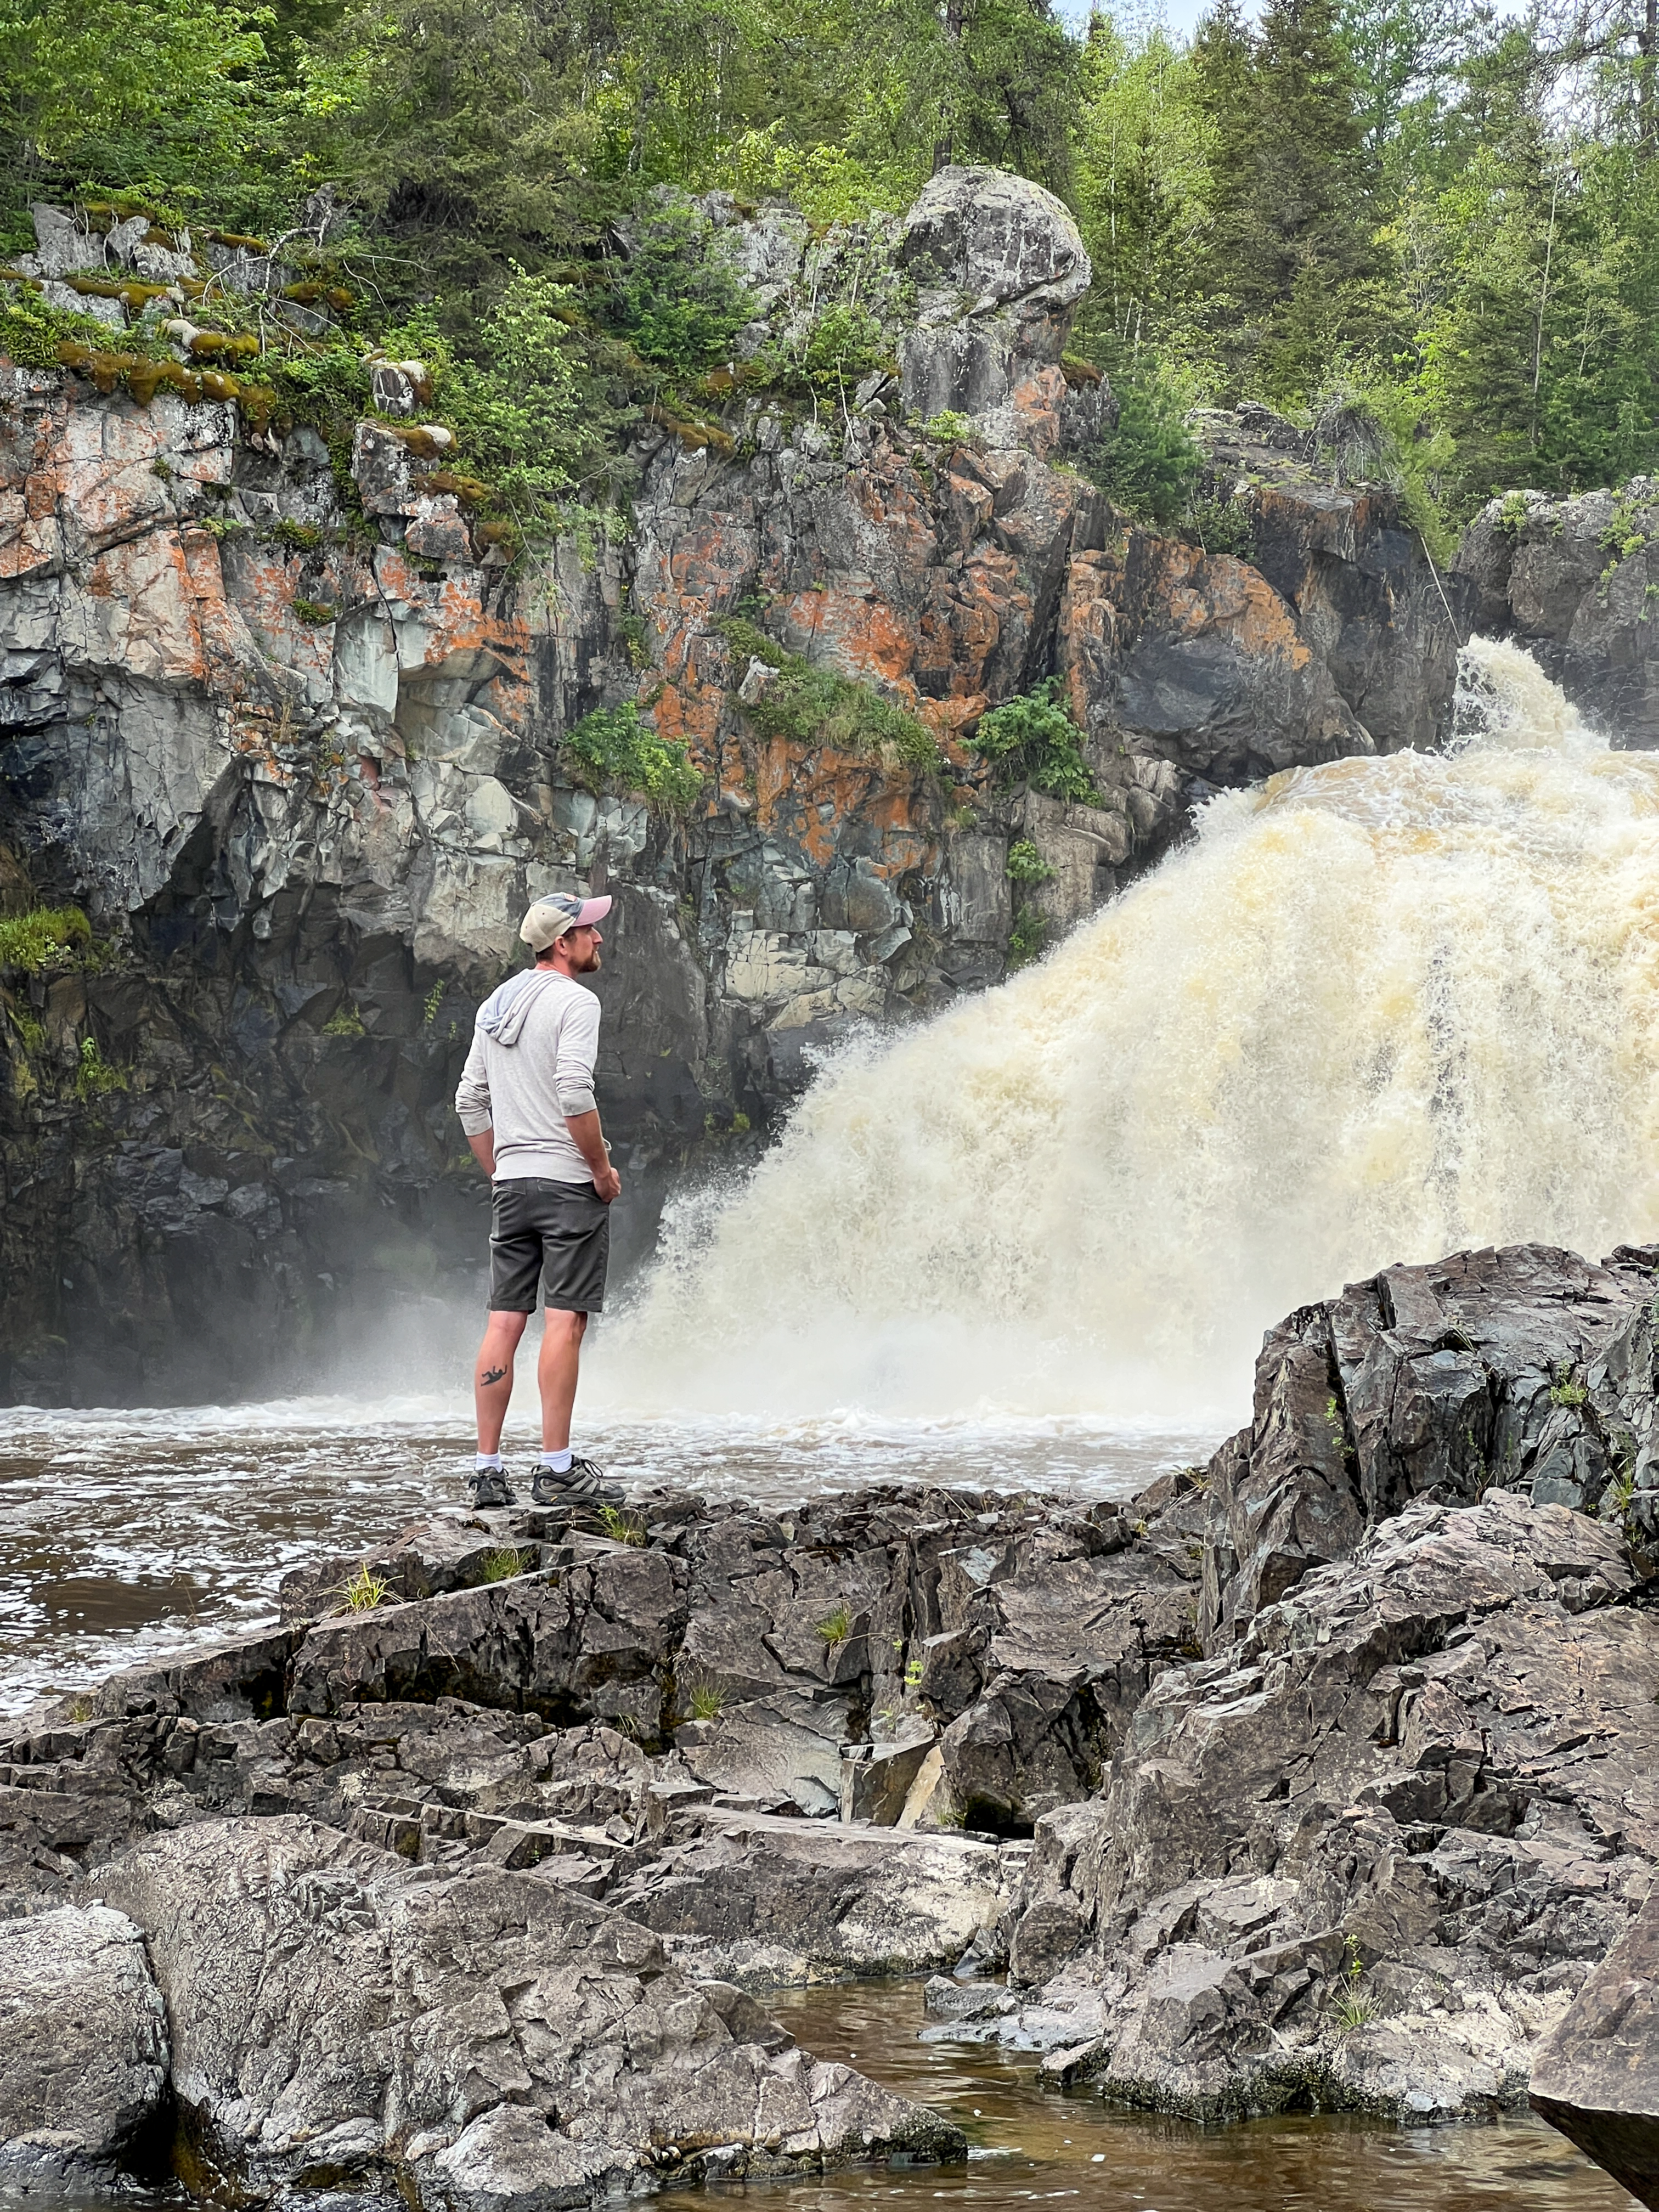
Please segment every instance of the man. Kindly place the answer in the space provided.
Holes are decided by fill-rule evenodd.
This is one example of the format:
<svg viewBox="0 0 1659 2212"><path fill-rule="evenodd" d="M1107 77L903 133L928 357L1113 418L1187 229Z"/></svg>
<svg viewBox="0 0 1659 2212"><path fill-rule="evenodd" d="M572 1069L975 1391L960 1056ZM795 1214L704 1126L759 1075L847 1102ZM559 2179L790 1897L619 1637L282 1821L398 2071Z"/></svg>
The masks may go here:
<svg viewBox="0 0 1659 2212"><path fill-rule="evenodd" d="M601 1007L577 979L599 970L603 939L598 924L611 911L611 898L554 895L536 901L524 918L519 936L535 953L535 966L510 978L482 1006L455 1103L470 1147L492 1181L489 1318L474 1371L478 1450L471 1482L476 1506L515 1503L499 1445L512 1390L515 1353L542 1285L546 1314L538 1374L542 1410L542 1449L532 1481L534 1503L619 1502L622 1494L590 1461L572 1455L569 1430L587 1316L602 1310L608 1260L610 1207L622 1188L602 1133L592 1088Z"/></svg>

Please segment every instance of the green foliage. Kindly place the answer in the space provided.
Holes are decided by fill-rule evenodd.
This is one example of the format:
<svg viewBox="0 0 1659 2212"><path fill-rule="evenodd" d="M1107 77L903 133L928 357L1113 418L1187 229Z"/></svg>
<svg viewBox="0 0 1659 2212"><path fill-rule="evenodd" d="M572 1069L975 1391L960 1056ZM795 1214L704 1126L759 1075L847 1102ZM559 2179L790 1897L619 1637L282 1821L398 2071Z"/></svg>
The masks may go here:
<svg viewBox="0 0 1659 2212"><path fill-rule="evenodd" d="M689 1700L690 1716L695 1721L706 1722L718 1718L724 1709L726 1694L723 1686L714 1680L703 1679L691 1686Z"/></svg>
<svg viewBox="0 0 1659 2212"><path fill-rule="evenodd" d="M1011 845L1006 857L1006 872L1010 879L1023 885L1035 885L1054 879L1054 870L1043 862L1035 842L1022 839Z"/></svg>
<svg viewBox="0 0 1659 2212"><path fill-rule="evenodd" d="M1509 535L1518 536L1528 522L1531 507L1523 492L1510 491L1504 498L1497 520L1497 526Z"/></svg>
<svg viewBox="0 0 1659 2212"><path fill-rule="evenodd" d="M1025 906L1016 917L1010 935L1006 963L1009 973L1012 973L1038 960L1048 946L1048 929L1047 921L1035 907Z"/></svg>
<svg viewBox="0 0 1659 2212"><path fill-rule="evenodd" d="M367 1034L360 1015L349 999L344 999L323 1027L321 1034L331 1038L359 1038Z"/></svg>
<svg viewBox="0 0 1659 2212"><path fill-rule="evenodd" d="M930 441L948 445L981 442L972 417L957 410L944 410L927 419L923 425L923 433Z"/></svg>
<svg viewBox="0 0 1659 2212"><path fill-rule="evenodd" d="M79 1050L75 1087L77 1097L85 1100L128 1088L127 1071L104 1061L94 1037L82 1039Z"/></svg>
<svg viewBox="0 0 1659 2212"><path fill-rule="evenodd" d="M630 236L627 260L614 284L609 309L612 323L642 359L679 376L691 376L727 359L734 336L750 318L751 308L733 268L711 245L708 222L690 207L669 202L638 217Z"/></svg>
<svg viewBox="0 0 1659 2212"><path fill-rule="evenodd" d="M1184 526L1187 534L1199 544L1207 555L1226 554L1249 560L1253 549L1253 526L1247 505L1236 496L1222 500L1196 500L1191 504Z"/></svg>
<svg viewBox="0 0 1659 2212"><path fill-rule="evenodd" d="M934 735L914 716L884 701L870 687L784 650L753 624L736 617L717 621L713 626L726 639L739 672L753 659L779 671L776 678L742 711L762 736L782 738L802 746L827 746L849 752L878 754L886 765L938 774L942 758Z"/></svg>
<svg viewBox="0 0 1659 2212"><path fill-rule="evenodd" d="M665 814L685 813L696 803L703 779L682 745L661 738L632 702L611 708L595 709L578 721L564 738L562 750L568 765L578 779L597 789L609 787L644 797L656 811Z"/></svg>
<svg viewBox="0 0 1659 2212"><path fill-rule="evenodd" d="M484 1583L493 1583L515 1577L527 1571L534 1563L533 1554L509 1547L501 1547L487 1553L480 1563L481 1577Z"/></svg>
<svg viewBox="0 0 1659 2212"><path fill-rule="evenodd" d="M423 1002L423 1026L430 1027L435 1023L447 988L445 982L440 980L427 994Z"/></svg>
<svg viewBox="0 0 1659 2212"><path fill-rule="evenodd" d="M426 340L422 356L438 361L437 394L441 409L456 431L467 466L487 480L493 506L510 515L524 535L550 534L559 521L561 502L572 490L571 465L577 446L578 380L567 350L568 330L562 316L571 295L567 287L514 265L509 280L472 341L471 357L444 362L442 344L428 325L408 334Z"/></svg>
<svg viewBox="0 0 1659 2212"><path fill-rule="evenodd" d="M58 343L67 342L99 348L108 348L116 333L91 314L52 306L33 290L19 284L0 290L0 349L20 368L50 368L57 365Z"/></svg>
<svg viewBox="0 0 1659 2212"><path fill-rule="evenodd" d="M1548 1395L1551 1402L1553 1406L1576 1408L1583 1405L1588 1401L1589 1394L1586 1387L1566 1376L1551 1386Z"/></svg>
<svg viewBox="0 0 1659 2212"><path fill-rule="evenodd" d="M213 0L0 0L0 173L27 193L29 174L95 176L112 185L146 184L151 191L210 176L216 165L234 171L261 136L270 104L260 78L267 11Z"/></svg>
<svg viewBox="0 0 1659 2212"><path fill-rule="evenodd" d="M94 938L88 916L78 907L35 908L20 915L0 920L0 969L33 973L69 965L90 951Z"/></svg>
<svg viewBox="0 0 1659 2212"><path fill-rule="evenodd" d="M834 1647L844 1642L851 1632L854 1618L853 1611L849 1605L843 1601L836 1606L831 1612L817 1624L817 1632L827 1647Z"/></svg>
<svg viewBox="0 0 1659 2212"><path fill-rule="evenodd" d="M1202 456L1186 424L1187 408L1176 382L1149 353L1136 356L1115 348L1118 359L1114 366L1109 355L1108 371L1118 404L1118 420L1085 457L1085 469L1120 508L1134 516L1164 526L1176 524L1185 513L1201 469Z"/></svg>
<svg viewBox="0 0 1659 2212"><path fill-rule="evenodd" d="M342 1587L340 1594L348 1609L355 1613L377 1608L385 1599L390 1586L388 1581L374 1575L367 1561L362 1561L355 1573Z"/></svg>
<svg viewBox="0 0 1659 2212"><path fill-rule="evenodd" d="M818 392L830 396L841 395L875 368L896 366L877 318L868 310L851 302L828 307L811 325L801 362L807 382Z"/></svg>
<svg viewBox="0 0 1659 2212"><path fill-rule="evenodd" d="M292 602L293 611L297 620L309 625L327 625L338 618L339 608L333 604L312 600L301 596L296 596Z"/></svg>
<svg viewBox="0 0 1659 2212"><path fill-rule="evenodd" d="M605 1534L614 1541L631 1547L641 1547L646 1544L648 1533L643 1522L618 1507L605 1504L599 1510L599 1518Z"/></svg>
<svg viewBox="0 0 1659 2212"><path fill-rule="evenodd" d="M1080 732L1066 708L1061 679L1051 677L1026 696L993 710L982 718L969 747L997 769L999 781L1008 787L1023 782L1060 799L1089 801L1099 795L1080 748Z"/></svg>

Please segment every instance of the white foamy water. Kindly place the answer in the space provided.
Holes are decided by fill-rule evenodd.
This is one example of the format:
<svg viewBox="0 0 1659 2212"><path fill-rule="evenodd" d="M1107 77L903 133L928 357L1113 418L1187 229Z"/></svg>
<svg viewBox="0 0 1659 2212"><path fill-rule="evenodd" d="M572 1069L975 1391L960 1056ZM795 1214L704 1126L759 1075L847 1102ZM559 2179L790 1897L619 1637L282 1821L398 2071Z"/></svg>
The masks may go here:
<svg viewBox="0 0 1659 2212"><path fill-rule="evenodd" d="M1195 842L1071 936L1039 967L895 1041L849 1053L820 1079L744 1191L722 1207L688 1208L643 1298L599 1348L593 1379L611 1403L797 1412L849 1404L904 1413L1133 1413L1224 1404L1242 1412L1261 1332L1284 1312L1382 1266L1484 1243L1539 1238L1596 1255L1659 1230L1659 759L1610 750L1518 648L1478 641L1467 653L1458 746L1294 770L1207 806Z"/></svg>

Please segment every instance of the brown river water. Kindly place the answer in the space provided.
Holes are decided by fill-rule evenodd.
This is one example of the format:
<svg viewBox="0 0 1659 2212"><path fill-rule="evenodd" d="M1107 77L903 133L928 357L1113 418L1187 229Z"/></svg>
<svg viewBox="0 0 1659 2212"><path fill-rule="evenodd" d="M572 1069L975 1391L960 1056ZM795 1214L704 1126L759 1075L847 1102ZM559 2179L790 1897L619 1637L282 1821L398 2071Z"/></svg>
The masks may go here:
<svg viewBox="0 0 1659 2212"><path fill-rule="evenodd" d="M1400 2131L1339 2118L1288 2117L1216 2130L1112 2110L1085 2089L1063 2094L1036 2087L1033 2057L956 2039L927 2024L918 1983L780 1991L764 2000L772 2014L817 2056L845 2060L895 2089L934 2106L963 2125L971 2146L965 2167L854 2171L806 2184L758 2184L667 2194L656 2201L663 2212L712 2212L711 2201L743 2197L749 2212L996 2212L1001 2208L1053 2205L1066 2212L1632 2212L1636 2202L1554 2130L1534 2119Z"/></svg>

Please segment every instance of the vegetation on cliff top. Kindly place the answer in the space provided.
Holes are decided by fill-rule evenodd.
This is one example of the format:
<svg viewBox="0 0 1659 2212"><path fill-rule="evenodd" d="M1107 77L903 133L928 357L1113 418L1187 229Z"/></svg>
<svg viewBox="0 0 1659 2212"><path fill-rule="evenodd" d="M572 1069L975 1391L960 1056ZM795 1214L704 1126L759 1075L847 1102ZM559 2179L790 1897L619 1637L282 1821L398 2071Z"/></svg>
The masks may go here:
<svg viewBox="0 0 1659 2212"><path fill-rule="evenodd" d="M1267 0L1258 23L1221 0L1188 43L1147 19L1098 13L1074 36L1044 0L887 0L872 9L846 0L679 0L671 8L585 0L0 0L0 156L11 251L27 246L26 201L44 196L272 242L328 304L355 362L370 342L416 343L441 366L435 402L462 432L467 465L516 526L543 523L562 501L626 497L621 432L644 412L716 446L708 414L751 302L706 222L662 187L793 198L816 228L903 206L942 160L985 161L1036 177L1075 209L1097 269L1076 343L1118 390L1120 421L1090 465L1122 503L1166 522L1186 518L1196 468L1182 417L1194 402L1258 397L1313 424L1336 395L1374 430L1372 470L1399 481L1414 518L1434 529L1518 483L1563 491L1659 466L1659 54L1632 0L1545 1L1520 18L1468 0ZM799 356L744 369L799 387L805 404L843 392L888 343L863 299L834 301ZM13 298L6 340L41 343L42 308ZM295 341L288 387L307 377L307 346ZM216 301L222 340L235 338L234 302Z"/></svg>

